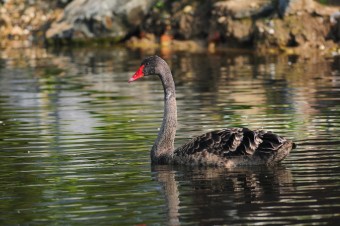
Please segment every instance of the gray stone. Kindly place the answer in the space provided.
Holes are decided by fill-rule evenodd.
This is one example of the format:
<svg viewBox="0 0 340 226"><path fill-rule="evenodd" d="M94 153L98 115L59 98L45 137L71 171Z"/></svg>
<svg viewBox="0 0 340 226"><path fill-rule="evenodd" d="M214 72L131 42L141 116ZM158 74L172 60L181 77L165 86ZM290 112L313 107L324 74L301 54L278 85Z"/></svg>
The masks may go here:
<svg viewBox="0 0 340 226"><path fill-rule="evenodd" d="M59 20L53 23L46 33L46 38L84 39L93 37L102 38L111 37L117 39L121 39L136 30L136 29L142 22L151 7L158 0L100 0L102 1L94 0L74 0L65 7L63 14Z"/></svg>
<svg viewBox="0 0 340 226"><path fill-rule="evenodd" d="M311 13L314 11L315 7L315 2L312 0L279 0L278 4L279 12L280 16L283 17L289 15L296 14L300 13L304 11L310 13Z"/></svg>
<svg viewBox="0 0 340 226"><path fill-rule="evenodd" d="M252 17L255 17L269 11L270 13L274 11L274 8L271 0L254 0L250 1L246 0L230 0L226 1L222 1L216 2L213 6L213 10L215 13L221 14L232 17L234 19L240 19Z"/></svg>

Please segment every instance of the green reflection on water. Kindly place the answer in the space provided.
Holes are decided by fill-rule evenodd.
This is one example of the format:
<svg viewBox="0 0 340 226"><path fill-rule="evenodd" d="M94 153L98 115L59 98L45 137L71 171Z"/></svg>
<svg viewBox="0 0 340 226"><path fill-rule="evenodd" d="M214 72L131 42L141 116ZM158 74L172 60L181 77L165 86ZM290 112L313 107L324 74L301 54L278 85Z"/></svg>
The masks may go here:
<svg viewBox="0 0 340 226"><path fill-rule="evenodd" d="M187 138L208 130L239 126L254 128L266 128L297 140L302 146L282 163L291 170L251 170L223 172L223 177L219 177L222 172L187 172L180 169L150 172L149 150L161 122L163 90L158 81L147 79L131 86L127 86L127 80L136 69L144 55L126 50L119 49L110 51L78 50L71 54L67 53L53 54L40 49L44 53L29 61L22 60L24 56L2 59L0 74L0 177L2 184L0 191L0 219L7 224L54 224L95 223L127 225L138 224L165 224L172 217L180 216L183 223L197 223L203 220L225 219L219 223L242 223L253 224L267 221L288 223L313 222L310 212L301 216L295 211L299 209L312 209L322 223L330 222L330 213L337 204L326 206L322 200L340 200L333 190L339 185L339 174L333 166L339 158L339 99L339 85L327 60L317 60L318 66L311 60L308 64L304 61L291 63L289 57L266 57L247 55L189 55L182 53L167 59L174 71L177 89L180 128L177 133L178 143L184 142ZM178 191L178 204L167 197L167 187ZM213 210L224 210L204 215L199 212L201 206L206 206ZM286 204L287 219L283 220L277 207ZM314 192L319 189L327 190L324 196ZM226 221L228 214L235 218ZM166 184L167 179L172 180L172 184ZM308 206L308 199L314 207ZM300 202L294 201L297 195ZM299 189L300 196L294 190Z"/></svg>

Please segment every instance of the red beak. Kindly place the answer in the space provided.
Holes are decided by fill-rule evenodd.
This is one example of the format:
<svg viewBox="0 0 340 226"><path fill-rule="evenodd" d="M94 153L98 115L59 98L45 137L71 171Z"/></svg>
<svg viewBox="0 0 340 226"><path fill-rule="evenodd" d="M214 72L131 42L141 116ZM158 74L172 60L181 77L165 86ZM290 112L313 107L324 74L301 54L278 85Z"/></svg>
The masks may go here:
<svg viewBox="0 0 340 226"><path fill-rule="evenodd" d="M145 66L143 65L140 66L140 67L136 72L128 81L129 83L134 81L144 76L143 70Z"/></svg>

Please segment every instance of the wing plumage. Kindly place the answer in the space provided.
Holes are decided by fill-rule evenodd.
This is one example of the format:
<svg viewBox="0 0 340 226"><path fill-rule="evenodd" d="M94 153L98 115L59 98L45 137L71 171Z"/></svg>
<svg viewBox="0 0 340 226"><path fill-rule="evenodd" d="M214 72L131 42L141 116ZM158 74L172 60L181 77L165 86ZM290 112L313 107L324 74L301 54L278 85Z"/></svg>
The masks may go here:
<svg viewBox="0 0 340 226"><path fill-rule="evenodd" d="M282 160L289 152L291 148L294 148L294 144L291 142L269 131L259 130L250 130L246 128L233 128L217 131L213 131L194 138L175 150L174 155L179 157L189 159L193 162L198 162L202 161L202 157L210 156L216 160L218 165L231 159L240 158L251 158L256 157L256 159L266 162L271 161L277 162Z"/></svg>

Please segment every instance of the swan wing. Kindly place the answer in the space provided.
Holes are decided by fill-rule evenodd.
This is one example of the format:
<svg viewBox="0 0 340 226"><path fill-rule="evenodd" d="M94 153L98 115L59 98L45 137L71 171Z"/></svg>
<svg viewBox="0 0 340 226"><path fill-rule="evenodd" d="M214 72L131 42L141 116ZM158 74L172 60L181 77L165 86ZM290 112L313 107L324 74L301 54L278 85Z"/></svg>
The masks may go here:
<svg viewBox="0 0 340 226"><path fill-rule="evenodd" d="M192 139L182 146L175 150L174 154L178 156L193 155L205 152L224 158L230 158L240 156L265 155L270 155L281 148L281 147L286 141L285 139L269 131L261 130L250 130L246 128L230 128L206 133Z"/></svg>

